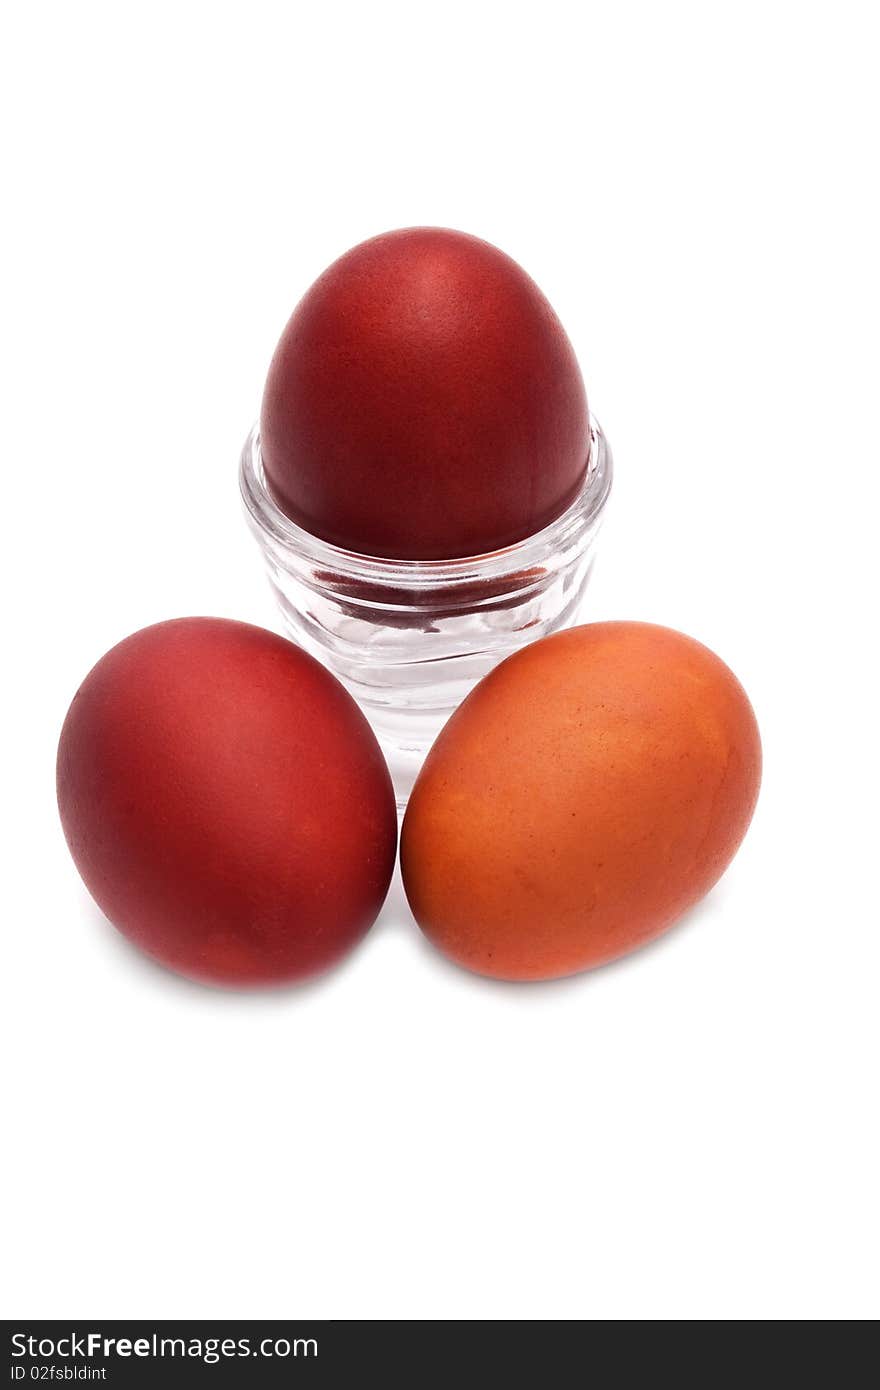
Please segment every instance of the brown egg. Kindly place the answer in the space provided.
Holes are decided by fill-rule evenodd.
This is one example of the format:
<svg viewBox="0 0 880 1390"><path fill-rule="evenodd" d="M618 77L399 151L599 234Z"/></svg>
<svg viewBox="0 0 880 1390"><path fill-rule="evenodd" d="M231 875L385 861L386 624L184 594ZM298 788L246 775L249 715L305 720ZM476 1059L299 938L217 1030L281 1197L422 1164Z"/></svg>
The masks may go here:
<svg viewBox="0 0 880 1390"><path fill-rule="evenodd" d="M510 980L539 980L572 974L629 952L660 934L712 887L735 854L751 819L760 783L761 745L753 711L740 684L722 661L703 645L670 629L630 621L583 626L539 641L507 659L481 682L446 725L428 756L409 801L402 832L401 859L406 892L416 920L428 937L454 961L482 974Z"/></svg>

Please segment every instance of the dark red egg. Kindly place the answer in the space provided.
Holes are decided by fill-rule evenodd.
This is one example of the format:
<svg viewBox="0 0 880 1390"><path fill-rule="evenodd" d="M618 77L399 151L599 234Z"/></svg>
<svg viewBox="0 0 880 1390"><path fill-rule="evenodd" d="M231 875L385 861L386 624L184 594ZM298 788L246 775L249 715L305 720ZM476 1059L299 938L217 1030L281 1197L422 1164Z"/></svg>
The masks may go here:
<svg viewBox="0 0 880 1390"><path fill-rule="evenodd" d="M535 284L512 259L482 239L447 229L413 228L388 233L358 245L330 266L305 295L285 328L269 370L261 412L261 448L268 487L281 510L309 532L348 550L398 559L438 559L480 554L510 545L549 524L574 500L586 474L590 444L587 399L575 353L556 315Z"/></svg>
<svg viewBox="0 0 880 1390"><path fill-rule="evenodd" d="M345 954L371 926L384 900L396 857L397 819L391 780L376 739L353 699L324 667L289 641L256 627L222 619L192 618L159 623L122 640L97 663L76 694L62 729L57 762L58 803L65 835L78 870L97 904L122 933L159 962L185 975L217 984L248 985L297 980L324 970Z"/></svg>

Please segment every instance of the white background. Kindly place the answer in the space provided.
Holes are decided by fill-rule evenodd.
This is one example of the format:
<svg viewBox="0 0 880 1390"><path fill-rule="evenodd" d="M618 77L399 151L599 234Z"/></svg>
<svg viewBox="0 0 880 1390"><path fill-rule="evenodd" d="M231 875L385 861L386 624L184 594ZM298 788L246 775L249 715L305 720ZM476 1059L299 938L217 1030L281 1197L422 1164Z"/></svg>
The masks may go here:
<svg viewBox="0 0 880 1390"><path fill-rule="evenodd" d="M876 1315L877 685L878 370L877 45L872 4L380 4L79 4L7 4L0 47L4 193L0 367L4 488L3 1018L8 1130L5 1146L7 1316L853 1318ZM580 355L592 404L614 448L618 477L587 616L660 620L705 640L736 669L756 707L765 743L765 785L751 833L723 882L677 931L637 956L579 979L541 986L493 985L447 965L415 930L396 883L379 924L348 963L315 985L270 996L225 994L185 983L142 960L91 906L62 842L53 799L54 746L69 699L94 660L132 629L169 616L208 612L276 625L275 611L239 511L235 467L275 341L295 301L328 261L368 234L416 222L456 226L494 240L528 268L555 305Z"/></svg>

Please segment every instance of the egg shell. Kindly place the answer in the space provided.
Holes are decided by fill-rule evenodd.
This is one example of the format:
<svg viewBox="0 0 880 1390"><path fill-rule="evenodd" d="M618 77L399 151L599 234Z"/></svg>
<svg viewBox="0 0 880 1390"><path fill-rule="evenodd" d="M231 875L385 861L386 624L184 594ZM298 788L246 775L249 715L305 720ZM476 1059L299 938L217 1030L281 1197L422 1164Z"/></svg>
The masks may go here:
<svg viewBox="0 0 880 1390"><path fill-rule="evenodd" d="M162 622L124 639L98 662L76 694L63 726L57 761L58 804L65 835L78 870L97 904L122 933L156 960L185 975L219 984L249 985L302 979L333 964L359 940L373 922L386 894L395 859L398 821L390 776L374 735L352 698L318 662L283 638L247 624L208 617Z"/></svg>
<svg viewBox="0 0 880 1390"><path fill-rule="evenodd" d="M587 402L578 362L559 320L537 286L513 260L483 240L443 228L411 228L388 233L357 246L331 265L306 294L286 326L269 369L261 413L261 450L268 487L283 512L312 534L357 553L402 559L434 559L474 555L502 548L541 529L564 511L582 486L591 448Z"/></svg>
<svg viewBox="0 0 880 1390"><path fill-rule="evenodd" d="M703 645L671 629L630 621L582 626L539 641L508 658L482 681L448 721L430 752L409 799L402 832L401 859L405 889L415 918L428 937L453 960L479 973L509 980L538 980L563 976L610 961L659 935L711 888L735 854L752 816L760 782L761 746L754 714L740 683L722 661Z"/></svg>

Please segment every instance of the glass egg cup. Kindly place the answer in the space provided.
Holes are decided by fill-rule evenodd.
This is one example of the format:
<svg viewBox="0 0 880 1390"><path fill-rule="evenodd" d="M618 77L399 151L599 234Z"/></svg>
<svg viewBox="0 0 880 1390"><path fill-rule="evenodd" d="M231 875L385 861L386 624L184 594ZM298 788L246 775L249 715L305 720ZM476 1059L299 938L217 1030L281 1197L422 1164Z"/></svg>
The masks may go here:
<svg viewBox="0 0 880 1390"><path fill-rule="evenodd" d="M375 732L391 769L399 806L402 810L425 755L452 711L489 670L524 645L577 622L595 556L595 548L612 482L612 454L598 423L591 417L590 461L581 491L565 512L542 530L504 549L477 556L444 560L396 560L359 554L335 546L302 529L279 509L267 488L256 425L249 435L240 458L240 486L248 523L258 543L288 634L332 671L358 701Z"/></svg>

